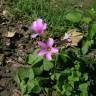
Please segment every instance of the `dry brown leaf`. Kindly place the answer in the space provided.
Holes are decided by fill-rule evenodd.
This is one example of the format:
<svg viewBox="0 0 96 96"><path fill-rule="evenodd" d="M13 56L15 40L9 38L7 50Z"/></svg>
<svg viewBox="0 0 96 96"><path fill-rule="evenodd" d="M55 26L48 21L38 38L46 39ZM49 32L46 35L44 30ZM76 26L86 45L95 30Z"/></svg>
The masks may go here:
<svg viewBox="0 0 96 96"><path fill-rule="evenodd" d="M73 41L71 43L66 46L68 46L72 45L77 46L79 42L83 37L83 33L79 32L77 32L77 29L71 29L66 33L70 34L70 39Z"/></svg>
<svg viewBox="0 0 96 96"><path fill-rule="evenodd" d="M8 11L7 10L3 10L3 15L6 16L7 16Z"/></svg>
<svg viewBox="0 0 96 96"><path fill-rule="evenodd" d="M78 33L76 29L72 29L67 32L70 34L71 34L71 38L72 42L71 45L77 46L79 42L83 37L83 33L79 32Z"/></svg>
<svg viewBox="0 0 96 96"><path fill-rule="evenodd" d="M15 89L14 88L12 95L10 96L21 96L21 92L19 90Z"/></svg>
<svg viewBox="0 0 96 96"><path fill-rule="evenodd" d="M12 37L15 35L15 32L11 32L9 31L5 33L4 36L7 37L11 38Z"/></svg>

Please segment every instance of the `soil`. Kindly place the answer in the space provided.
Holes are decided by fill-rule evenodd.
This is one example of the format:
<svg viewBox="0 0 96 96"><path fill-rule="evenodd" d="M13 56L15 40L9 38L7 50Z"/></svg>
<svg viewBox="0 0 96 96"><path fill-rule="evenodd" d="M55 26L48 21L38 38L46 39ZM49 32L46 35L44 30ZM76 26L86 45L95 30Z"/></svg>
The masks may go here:
<svg viewBox="0 0 96 96"><path fill-rule="evenodd" d="M31 31L30 32L30 28L26 27L29 26L24 24L18 23L12 23L12 21L8 20L6 17L1 14L0 15L0 96L21 96L21 93L19 91L19 87L17 83L14 79L15 74L18 67L19 66L20 68L20 66L25 64L25 60L26 54L30 53L34 47L32 43L32 41L30 37Z"/></svg>

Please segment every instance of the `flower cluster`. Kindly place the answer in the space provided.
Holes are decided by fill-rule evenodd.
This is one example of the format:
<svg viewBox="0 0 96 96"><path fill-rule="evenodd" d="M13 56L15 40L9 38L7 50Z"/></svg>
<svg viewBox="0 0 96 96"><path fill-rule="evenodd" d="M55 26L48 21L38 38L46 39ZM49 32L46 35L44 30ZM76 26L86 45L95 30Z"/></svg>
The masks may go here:
<svg viewBox="0 0 96 96"><path fill-rule="evenodd" d="M49 61L53 60L52 59L52 55L58 52L58 49L53 47L52 47L54 43L54 42L53 38L49 38L47 43L46 43L42 41L38 41L38 45L42 48L41 49L38 53L38 56L43 56ZM35 33L36 34L31 35L31 39L32 37L33 39L37 37L37 36L41 36L44 35L45 32L44 31L46 30L47 26L47 24L42 21L44 20L40 19L38 19L32 23L31 28ZM71 36L71 34L65 33L64 37L63 38L64 44L66 45L72 43Z"/></svg>
<svg viewBox="0 0 96 96"><path fill-rule="evenodd" d="M53 38L49 38L47 43L46 43L42 41L38 41L38 45L42 48L40 49L42 50L38 51L38 56L43 56L49 61L53 60L52 59L52 55L58 52L58 49L53 47L54 42ZM38 19L32 23L31 28L36 34L34 34L30 37L35 38L38 36L40 36L44 34L44 30L47 28L47 24L42 21L44 20L40 19Z"/></svg>

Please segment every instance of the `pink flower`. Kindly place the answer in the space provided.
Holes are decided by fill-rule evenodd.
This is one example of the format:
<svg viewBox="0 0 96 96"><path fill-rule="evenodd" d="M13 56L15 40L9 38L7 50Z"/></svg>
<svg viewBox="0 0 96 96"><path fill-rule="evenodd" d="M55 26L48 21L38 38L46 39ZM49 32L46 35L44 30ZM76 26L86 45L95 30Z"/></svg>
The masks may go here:
<svg viewBox="0 0 96 96"><path fill-rule="evenodd" d="M72 42L71 37L71 35L67 33L66 32L63 38L65 44L70 43Z"/></svg>
<svg viewBox="0 0 96 96"><path fill-rule="evenodd" d="M47 25L46 23L43 23L42 19L38 19L32 23L31 28L36 34L34 34L30 37L35 38L39 35L39 36L43 34L45 29L46 29Z"/></svg>
<svg viewBox="0 0 96 96"><path fill-rule="evenodd" d="M38 52L38 56L43 56L49 61L53 60L52 59L52 55L58 52L58 49L53 47L52 47L54 43L54 40L51 38L49 38L47 43L43 42L44 41L40 41L39 40L38 45L41 46L41 50Z"/></svg>

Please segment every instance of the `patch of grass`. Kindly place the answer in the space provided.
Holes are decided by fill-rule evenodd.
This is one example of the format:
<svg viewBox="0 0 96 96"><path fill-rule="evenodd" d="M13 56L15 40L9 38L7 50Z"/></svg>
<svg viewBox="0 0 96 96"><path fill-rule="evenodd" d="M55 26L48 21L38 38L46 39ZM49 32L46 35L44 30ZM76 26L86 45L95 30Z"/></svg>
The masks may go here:
<svg viewBox="0 0 96 96"><path fill-rule="evenodd" d="M26 22L27 20L27 22L31 22L36 19L40 17L41 18L43 18L46 22L50 22L48 23L48 27L49 31L61 31L61 32L65 30L64 25L66 28L65 18L65 14L66 14L71 11L73 10L77 10L78 9L73 7L75 7L75 4L80 5L81 3L80 1L74 0L10 0L6 1L8 2L10 9L11 15L17 22L18 20L22 21L22 20Z"/></svg>
<svg viewBox="0 0 96 96"><path fill-rule="evenodd" d="M17 22L19 21L24 22L29 24L31 23L38 18L42 18L47 24L48 22L48 27L47 31L49 32L46 32L50 35L54 36L55 38L58 35L58 37L62 35L63 34L69 29L67 28L72 28L74 27L73 23L66 21L66 14L67 14L73 11L79 11L80 13L84 13L87 8L88 8L89 4L89 1L91 0L88 0L88 2L85 0L81 1L83 0L5 0L6 4L7 2L9 12L10 14L10 18L11 16L13 20ZM78 24L77 24L76 27L80 25ZM90 6L92 6L91 3ZM59 32L61 34L58 34Z"/></svg>

